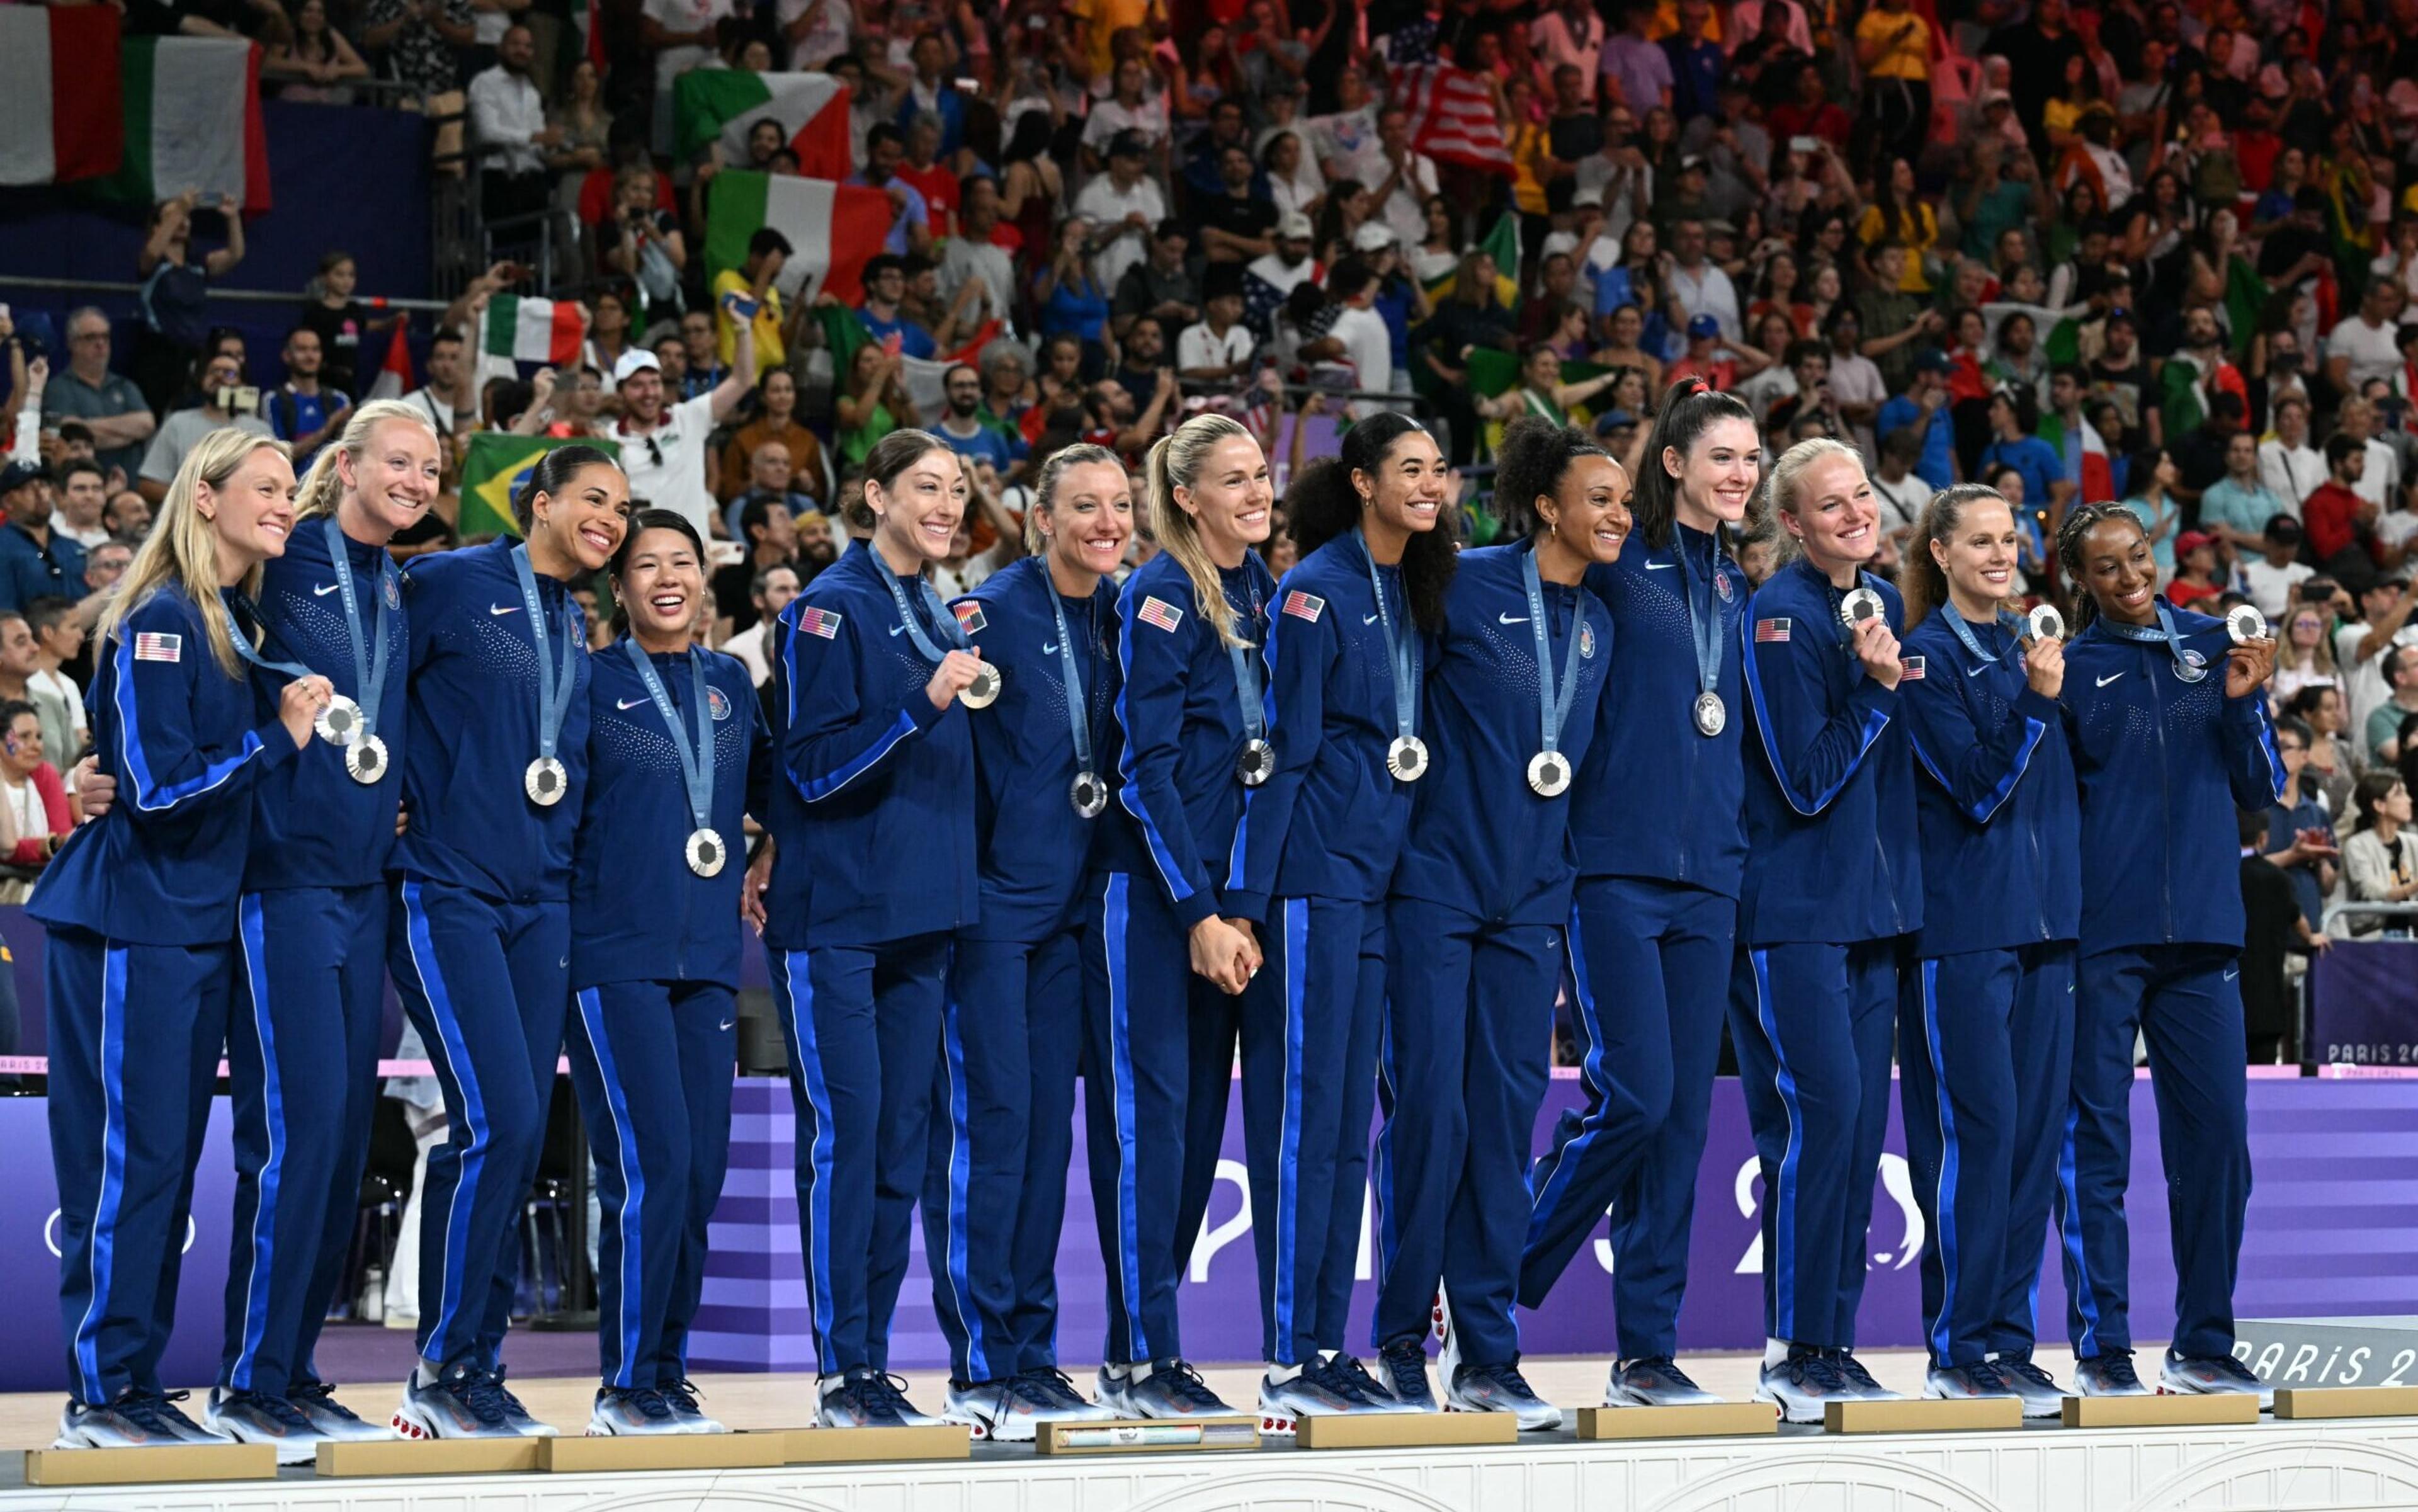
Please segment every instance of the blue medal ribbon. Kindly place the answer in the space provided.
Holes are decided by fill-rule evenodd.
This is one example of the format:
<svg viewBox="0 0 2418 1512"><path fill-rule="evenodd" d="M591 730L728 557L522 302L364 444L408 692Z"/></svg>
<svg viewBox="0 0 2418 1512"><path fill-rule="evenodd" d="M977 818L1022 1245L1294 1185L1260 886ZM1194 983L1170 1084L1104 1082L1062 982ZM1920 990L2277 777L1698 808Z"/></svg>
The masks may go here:
<svg viewBox="0 0 2418 1512"><path fill-rule="evenodd" d="M1570 639L1571 649L1556 686L1540 575L1533 547L1522 555L1523 582L1533 632L1538 672L1542 751L1557 753L1559 735L1573 706L1581 659L1578 648L1587 626L1586 593L1580 591Z"/></svg>
<svg viewBox="0 0 2418 1512"><path fill-rule="evenodd" d="M908 636L919 653L937 665L944 657L945 651L933 641L912 611L897 575L877 555L874 565L891 595ZM970 640L929 581L918 577L918 583L934 621L950 643L950 649L967 649Z"/></svg>
<svg viewBox="0 0 2418 1512"><path fill-rule="evenodd" d="M1355 526L1354 535L1363 552L1377 609L1380 628L1387 646L1393 687L1398 738L1414 739L1417 731L1418 695L1423 670L1423 649L1416 634L1402 634L1394 624L1379 568L1369 549L1366 534Z"/></svg>
<svg viewBox="0 0 2418 1512"><path fill-rule="evenodd" d="M537 664L539 758L553 760L575 686L577 660L582 649L575 624L567 617L559 668L548 657L549 629L526 542L513 548L512 557L530 625Z"/></svg>
<svg viewBox="0 0 2418 1512"><path fill-rule="evenodd" d="M1048 575L1045 563L1042 585L1052 610L1064 688L1066 699L1071 736L1079 774L1093 772L1090 710L1080 668L1074 654L1068 625L1060 595ZM1097 639L1087 641L1087 650Z"/></svg>
<svg viewBox="0 0 2418 1512"><path fill-rule="evenodd" d="M1255 659L1256 646L1230 645L1227 649L1236 686L1247 744L1264 741L1265 723L1262 691ZM1252 629L1259 628L1261 607L1254 594L1247 616Z"/></svg>
<svg viewBox="0 0 2418 1512"><path fill-rule="evenodd" d="M1674 524L1674 543L1684 580L1684 595L1696 661L1700 695L1717 693L1722 657L1722 622L1712 580L1719 570L1719 539L1711 541L1711 557L1702 584L1704 608L1698 608L1698 579L1684 528Z"/></svg>
<svg viewBox="0 0 2418 1512"><path fill-rule="evenodd" d="M2176 629L2171 608L2162 595L2153 601L2158 622L2156 628L2128 624L2103 615L2098 619L2113 636L2140 644L2167 644L2178 678L2187 682L2197 682L2207 676L2208 669L2204 662L2196 664L2187 659L2181 633Z"/></svg>
<svg viewBox="0 0 2418 1512"><path fill-rule="evenodd" d="M308 665L269 660L253 645L245 626L245 619L261 627L266 635L266 621L258 606L233 590L227 590L223 596L230 603L240 606L245 614L236 619L231 640L239 657L253 666L292 679L314 675Z"/></svg>
<svg viewBox="0 0 2418 1512"><path fill-rule="evenodd" d="M1996 664L1999 659L1998 654L1983 650L1967 620L1953 605L1950 603L1942 611L1956 636L1967 650L1983 664ZM2001 612L1995 617L1995 624L2019 642L2024 634L2023 621L2009 614Z"/></svg>
<svg viewBox="0 0 2418 1512"><path fill-rule="evenodd" d="M694 744L648 654L634 636L620 643L668 729L678 754L694 831L709 830L712 808L715 770L711 695L703 659L693 647L687 653L694 680L692 716L695 731Z"/></svg>
<svg viewBox="0 0 2418 1512"><path fill-rule="evenodd" d="M397 574L390 556L381 550L380 604L366 631L347 550L347 540L333 514L324 518L326 538L338 582L354 664L360 718L360 740L366 741L374 737L389 666L390 645L383 618L388 590Z"/></svg>

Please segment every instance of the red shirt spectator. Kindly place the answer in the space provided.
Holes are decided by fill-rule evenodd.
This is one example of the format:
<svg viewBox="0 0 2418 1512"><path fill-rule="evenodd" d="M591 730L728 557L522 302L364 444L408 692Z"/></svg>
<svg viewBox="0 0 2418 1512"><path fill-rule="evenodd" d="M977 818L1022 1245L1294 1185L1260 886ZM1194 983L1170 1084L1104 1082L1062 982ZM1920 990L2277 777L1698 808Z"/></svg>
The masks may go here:
<svg viewBox="0 0 2418 1512"><path fill-rule="evenodd" d="M2312 491L2303 504L2305 537L2315 559L2321 565L2358 543L2358 519L2366 502L2336 478Z"/></svg>

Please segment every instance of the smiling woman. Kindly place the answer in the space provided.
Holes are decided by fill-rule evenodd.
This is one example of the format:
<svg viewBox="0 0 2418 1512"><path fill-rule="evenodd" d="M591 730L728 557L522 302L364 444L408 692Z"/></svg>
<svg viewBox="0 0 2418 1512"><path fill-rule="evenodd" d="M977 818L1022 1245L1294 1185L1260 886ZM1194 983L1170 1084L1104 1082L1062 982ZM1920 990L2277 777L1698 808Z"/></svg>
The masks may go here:
<svg viewBox="0 0 2418 1512"><path fill-rule="evenodd" d="M52 1148L61 1203L61 1320L71 1368L70 1402L61 1423L61 1443L104 1446L208 1437L164 1398L155 1372L174 1308L159 1290L173 1283L201 1107L210 1091L218 1036L197 1031L226 1017L238 928L238 892L262 780L293 760L331 693L324 677L303 673L266 698L271 712L261 718L234 641L253 632L234 618L242 596L259 588L262 563L283 553L294 521L294 475L284 445L224 429L194 445L167 491L156 530L141 550L98 630L92 731L103 772L115 779L118 802L70 839L38 884L27 910L49 928L46 991L54 1007L50 1092L60 1132Z"/></svg>

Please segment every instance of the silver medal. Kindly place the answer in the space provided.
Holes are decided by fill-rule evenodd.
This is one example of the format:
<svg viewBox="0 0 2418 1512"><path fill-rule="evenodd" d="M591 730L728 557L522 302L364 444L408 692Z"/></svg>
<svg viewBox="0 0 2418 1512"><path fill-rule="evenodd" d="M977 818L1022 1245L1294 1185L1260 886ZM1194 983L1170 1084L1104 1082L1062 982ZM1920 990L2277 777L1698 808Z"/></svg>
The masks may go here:
<svg viewBox="0 0 2418 1512"><path fill-rule="evenodd" d="M1237 776L1243 786L1253 787L1263 785L1274 771L1274 755L1272 745L1264 739L1253 739L1247 741L1237 758Z"/></svg>
<svg viewBox="0 0 2418 1512"><path fill-rule="evenodd" d="M389 754L382 738L370 734L345 745L344 759L347 774L356 782L365 786L375 785L385 776L389 766Z"/></svg>
<svg viewBox="0 0 2418 1512"><path fill-rule="evenodd" d="M1543 797L1551 798L1559 796L1569 788L1572 777L1569 760L1556 751L1537 752L1526 767L1526 780L1532 790Z"/></svg>
<svg viewBox="0 0 2418 1512"><path fill-rule="evenodd" d="M2195 684L2204 680L2209 674L2205 657L2196 650L2183 649L2174 666L2175 674L2180 680Z"/></svg>
<svg viewBox="0 0 2418 1512"><path fill-rule="evenodd" d="M979 710L987 708L996 701L1002 690L1002 681L999 669L986 662L972 680L958 695L959 701L971 709Z"/></svg>
<svg viewBox="0 0 2418 1512"><path fill-rule="evenodd" d="M1843 620L1849 630L1853 631L1863 622L1883 616L1885 606L1880 595L1873 588L1860 587L1846 593L1842 600L1839 612Z"/></svg>
<svg viewBox="0 0 2418 1512"><path fill-rule="evenodd" d="M1080 771L1073 780L1069 791L1070 802L1079 817L1095 818L1106 807L1108 795L1104 783L1098 775L1089 771Z"/></svg>
<svg viewBox="0 0 2418 1512"><path fill-rule="evenodd" d="M1708 738L1718 737L1726 726L1726 710L1724 702L1717 693L1706 691L1701 693L1692 704L1693 722L1700 735Z"/></svg>
<svg viewBox="0 0 2418 1512"><path fill-rule="evenodd" d="M2263 615L2255 605L2245 603L2237 606L2226 616L2227 632L2234 644L2240 645L2268 637L2272 632Z"/></svg>
<svg viewBox="0 0 2418 1512"><path fill-rule="evenodd" d="M314 726L318 738L329 743L342 746L350 744L363 728L364 719L360 705L350 697L337 693L314 718Z"/></svg>
<svg viewBox="0 0 2418 1512"><path fill-rule="evenodd" d="M2065 624L2059 612L2053 604L2043 603L2033 608L2027 618L2028 632L2034 640L2044 642L2064 639Z"/></svg>
<svg viewBox="0 0 2418 1512"><path fill-rule="evenodd" d="M727 849L721 836L712 828L700 828L692 832L685 843L684 851L687 863L693 872L703 878L714 878L724 867L727 859Z"/></svg>
<svg viewBox="0 0 2418 1512"><path fill-rule="evenodd" d="M530 762L525 771L525 790L530 801L542 806L553 806L560 801L567 791L568 784L567 771L558 759L550 756L542 756Z"/></svg>
<svg viewBox="0 0 2418 1512"><path fill-rule="evenodd" d="M1429 752L1423 741L1416 736L1398 736L1390 744L1386 756L1387 770L1397 780L1413 783L1422 777L1429 765Z"/></svg>

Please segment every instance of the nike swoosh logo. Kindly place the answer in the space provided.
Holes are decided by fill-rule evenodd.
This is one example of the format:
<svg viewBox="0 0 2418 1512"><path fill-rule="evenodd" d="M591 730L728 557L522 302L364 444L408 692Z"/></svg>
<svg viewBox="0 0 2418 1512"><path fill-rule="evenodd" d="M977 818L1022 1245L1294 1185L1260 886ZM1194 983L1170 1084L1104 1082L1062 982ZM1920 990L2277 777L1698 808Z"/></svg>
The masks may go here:
<svg viewBox="0 0 2418 1512"><path fill-rule="evenodd" d="M1658 562L1649 560L1645 565L1647 570L1669 570L1676 566L1676 562Z"/></svg>
<svg viewBox="0 0 2418 1512"><path fill-rule="evenodd" d="M1376 622L1380 617L1373 613L1363 617L1363 621L1364 625L1372 624Z"/></svg>
<svg viewBox="0 0 2418 1512"><path fill-rule="evenodd" d="M331 583L314 587L314 596L323 596L337 591L341 588L341 583Z"/></svg>
<svg viewBox="0 0 2418 1512"><path fill-rule="evenodd" d="M1528 616L1513 617L1507 614L1498 614L1498 622L1504 625L1508 625L1527 622Z"/></svg>
<svg viewBox="0 0 2418 1512"><path fill-rule="evenodd" d="M490 612L492 616L500 617L519 610L520 605L491 605Z"/></svg>
<svg viewBox="0 0 2418 1512"><path fill-rule="evenodd" d="M1055 654L1059 649L1057 642L1045 643L1041 650L1043 654Z"/></svg>
<svg viewBox="0 0 2418 1512"><path fill-rule="evenodd" d="M627 700L617 700L617 710L625 711L648 701L644 697L636 699Z"/></svg>
<svg viewBox="0 0 2418 1512"><path fill-rule="evenodd" d="M903 623L899 625L892 627L888 632L891 636L895 637L904 633L905 627Z"/></svg>
<svg viewBox="0 0 2418 1512"><path fill-rule="evenodd" d="M1966 675L1969 678L1982 676L1986 670L1986 666L1974 666L1966 670Z"/></svg>
<svg viewBox="0 0 2418 1512"><path fill-rule="evenodd" d="M2124 675L2121 671L2104 678L2097 679L2095 685L2102 688L2105 687Z"/></svg>
<svg viewBox="0 0 2418 1512"><path fill-rule="evenodd" d="M735 1019L720 1021L718 1029L722 1031L727 1031L733 1028L735 1024Z"/></svg>
<svg viewBox="0 0 2418 1512"><path fill-rule="evenodd" d="M2239 977L2239 967L2226 970L2223 974L2224 981L2233 981Z"/></svg>

